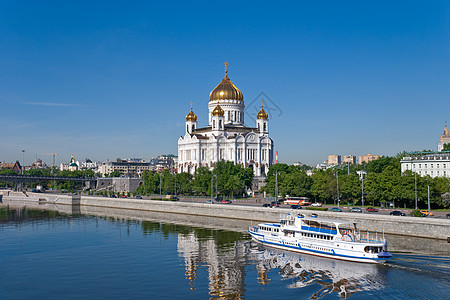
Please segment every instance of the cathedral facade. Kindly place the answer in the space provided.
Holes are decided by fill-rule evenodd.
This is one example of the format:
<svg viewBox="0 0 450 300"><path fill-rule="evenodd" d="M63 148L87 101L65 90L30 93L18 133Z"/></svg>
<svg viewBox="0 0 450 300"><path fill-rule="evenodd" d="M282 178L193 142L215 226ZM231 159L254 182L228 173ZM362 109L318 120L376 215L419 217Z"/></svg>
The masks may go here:
<svg viewBox="0 0 450 300"><path fill-rule="evenodd" d="M221 160L231 161L242 166L252 168L256 177L265 177L269 167L273 162L273 141L269 136L269 124L268 115L261 104L261 110L257 113L255 127L247 127L244 123L245 116L244 111L245 107L243 93L230 81L225 68L225 76L216 88L209 94L208 111L208 125L204 127L198 127L197 115L193 111L191 102L191 111L186 115L185 134L178 139L178 172L188 172L192 174L200 167L207 167L212 170L215 164Z"/></svg>

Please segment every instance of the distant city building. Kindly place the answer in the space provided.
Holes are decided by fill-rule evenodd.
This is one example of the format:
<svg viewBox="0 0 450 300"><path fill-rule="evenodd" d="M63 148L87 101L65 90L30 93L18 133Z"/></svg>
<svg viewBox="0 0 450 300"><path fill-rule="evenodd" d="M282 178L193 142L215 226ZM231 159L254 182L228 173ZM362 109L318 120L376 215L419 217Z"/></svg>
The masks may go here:
<svg viewBox="0 0 450 300"><path fill-rule="evenodd" d="M96 170L98 166L98 163L91 160L87 158L81 163L81 169L86 170Z"/></svg>
<svg viewBox="0 0 450 300"><path fill-rule="evenodd" d="M365 155L359 156L359 164L371 162L370 161L376 160L382 157L382 155L374 155L369 153Z"/></svg>
<svg viewBox="0 0 450 300"><path fill-rule="evenodd" d="M60 164L60 170L63 171L67 170L71 171L75 171L79 169L80 169L80 165L78 161L77 162L72 154L70 163L67 164L63 163Z"/></svg>
<svg viewBox="0 0 450 300"><path fill-rule="evenodd" d="M357 160L356 161L356 156L354 155L347 155L343 157L343 163L347 164L348 163L352 164L356 164Z"/></svg>
<svg viewBox="0 0 450 300"><path fill-rule="evenodd" d="M450 153L436 153L434 154L430 154L413 157L403 157L401 161L401 171L402 173L408 170L416 173L421 176L426 176L428 175L432 177L450 177Z"/></svg>
<svg viewBox="0 0 450 300"><path fill-rule="evenodd" d="M139 178L123 177L110 177L108 178L98 178L97 183L96 190L101 192L102 191L111 191L115 193L131 193L136 191L138 187L143 184L143 179Z"/></svg>
<svg viewBox="0 0 450 300"><path fill-rule="evenodd" d="M153 167L150 162L127 160L123 160L119 158L115 161L109 161L105 162L98 166L98 171L102 176L106 176L111 173L117 171L119 172L121 177L141 177L144 171L152 171Z"/></svg>
<svg viewBox="0 0 450 300"><path fill-rule="evenodd" d="M36 158L34 162L32 163L31 168L32 169L38 169L47 167L47 166L44 162L44 165L42 161L40 158Z"/></svg>
<svg viewBox="0 0 450 300"><path fill-rule="evenodd" d="M437 151L442 151L444 147L444 144L449 143L450 143L450 137L449 130L447 126L447 122L445 122L445 125L443 133L440 135L439 140L437 143Z"/></svg>
<svg viewBox="0 0 450 300"><path fill-rule="evenodd" d="M176 171L177 157L171 154L167 155L161 155L157 157L150 160L151 165L153 166L155 170L160 171L167 169L171 172Z"/></svg>
<svg viewBox="0 0 450 300"><path fill-rule="evenodd" d="M192 174L200 167L207 167L212 170L219 160L226 160L252 169L256 177L265 177L269 168L273 163L273 142L269 135L269 117L262 105L260 110L256 115L256 127L247 127L244 123L244 111L245 107L243 94L230 80L225 69L225 76L218 86L210 93L208 105L209 112L208 117L208 125L200 129L197 124L197 117L192 108L186 117L185 134L178 139L178 172L188 172Z"/></svg>
<svg viewBox="0 0 450 300"><path fill-rule="evenodd" d="M0 167L0 169L8 169L12 170L17 173L23 172L22 171L22 167L19 162L19 161L14 162L16 163L9 163L3 162Z"/></svg>
<svg viewBox="0 0 450 300"><path fill-rule="evenodd" d="M341 164L341 155L329 155L328 158L328 162L326 162L330 165L337 165Z"/></svg>

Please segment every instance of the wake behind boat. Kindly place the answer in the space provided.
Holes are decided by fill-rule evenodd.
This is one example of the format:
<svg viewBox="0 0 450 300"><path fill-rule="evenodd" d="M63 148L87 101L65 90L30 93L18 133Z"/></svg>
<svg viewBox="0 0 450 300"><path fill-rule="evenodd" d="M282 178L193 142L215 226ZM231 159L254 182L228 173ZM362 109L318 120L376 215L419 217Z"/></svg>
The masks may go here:
<svg viewBox="0 0 450 300"><path fill-rule="evenodd" d="M387 250L387 243L383 233L379 238L377 233L371 237L368 232L362 234L356 227L357 224L339 220L325 219L288 214L281 216L280 223L262 223L257 226L250 227L248 231L254 240L268 246L281 249L320 256L325 257L357 262L374 263L382 263L392 258L392 256Z"/></svg>

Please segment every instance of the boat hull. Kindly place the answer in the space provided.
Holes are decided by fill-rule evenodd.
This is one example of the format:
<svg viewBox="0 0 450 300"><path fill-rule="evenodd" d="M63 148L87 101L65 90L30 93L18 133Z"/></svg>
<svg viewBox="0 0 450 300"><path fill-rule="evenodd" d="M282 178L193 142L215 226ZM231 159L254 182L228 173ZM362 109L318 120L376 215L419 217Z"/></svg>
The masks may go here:
<svg viewBox="0 0 450 300"><path fill-rule="evenodd" d="M249 234L251 235L253 240L262 244L269 247L279 249L312 255L322 257L340 260L356 262L365 263L370 263L375 264L384 263L391 258L374 258L351 256L334 253L325 253L320 251L303 248L299 246L295 246L277 243L277 242L266 241L263 235L255 233L249 230Z"/></svg>

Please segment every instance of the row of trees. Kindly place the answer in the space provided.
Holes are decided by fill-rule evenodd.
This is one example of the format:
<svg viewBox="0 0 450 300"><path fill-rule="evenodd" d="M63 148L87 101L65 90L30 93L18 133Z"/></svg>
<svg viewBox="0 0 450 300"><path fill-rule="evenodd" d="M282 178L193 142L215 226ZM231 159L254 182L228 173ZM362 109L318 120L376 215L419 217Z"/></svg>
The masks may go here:
<svg viewBox="0 0 450 300"><path fill-rule="evenodd" d="M144 184L135 192L143 195L150 194L171 194L200 195L206 196L213 195L231 196L231 197L243 195L251 186L253 179L253 172L251 168L245 168L240 165L236 165L232 162L226 161L219 161L212 171L205 167L201 167L197 169L194 175L187 173L173 174L166 170L162 173L144 172L143 176Z"/></svg>
<svg viewBox="0 0 450 300"><path fill-rule="evenodd" d="M401 173L400 160L405 154L401 153L394 157L383 157L377 160L361 165L343 165L325 170L314 170L312 176L308 176L303 168L296 166L290 166L283 164L271 165L266 181L267 183L263 190L274 195L276 178L278 182L279 195L300 196L306 196L319 202L337 204L338 192L341 203L358 205L362 205L362 194L364 193L365 205L379 206L381 201L393 201L396 207L415 207L416 195L418 200L418 207L427 207L428 197L428 185L430 189L430 201L433 207L450 207L450 182L449 178L438 177L434 178L417 176L411 171ZM366 171L362 180L356 171Z"/></svg>

